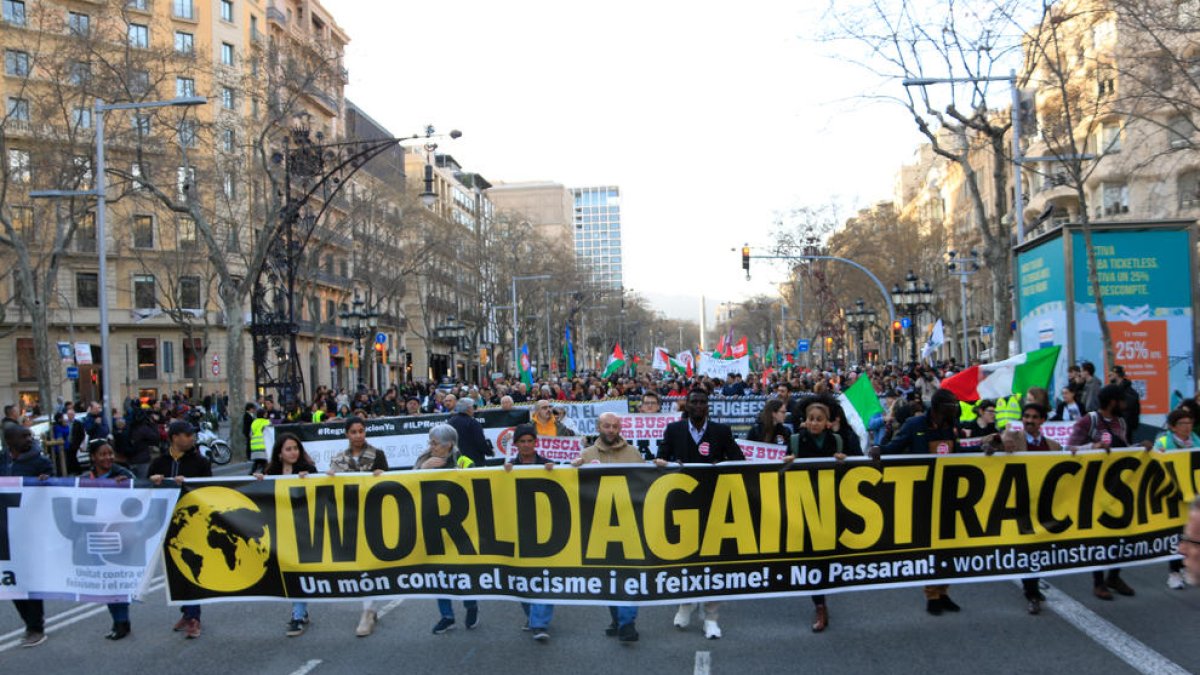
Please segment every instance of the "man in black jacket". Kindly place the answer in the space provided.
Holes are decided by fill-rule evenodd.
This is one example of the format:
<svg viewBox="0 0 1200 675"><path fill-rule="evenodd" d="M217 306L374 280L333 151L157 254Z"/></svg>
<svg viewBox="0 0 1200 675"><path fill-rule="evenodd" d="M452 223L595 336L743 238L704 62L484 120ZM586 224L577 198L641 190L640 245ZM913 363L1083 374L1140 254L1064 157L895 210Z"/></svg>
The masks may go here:
<svg viewBox="0 0 1200 675"><path fill-rule="evenodd" d="M156 487L166 481L173 481L174 485L182 486L186 478L212 477L210 462L196 450L194 442L194 429L188 422L177 420L170 423L168 430L169 447L167 452L160 455L151 462L149 469L149 479ZM187 639L194 639L201 635L200 612L200 605L181 605L182 616L172 629L177 632L184 632Z"/></svg>
<svg viewBox="0 0 1200 675"><path fill-rule="evenodd" d="M494 450L484 435L483 427L474 417L474 400L468 397L457 401L455 405L455 413L446 422L458 432L458 448L461 453L472 460L475 465L485 465L486 457L494 454Z"/></svg>
<svg viewBox="0 0 1200 675"><path fill-rule="evenodd" d="M703 389L696 388L690 391L684 406L685 419L669 424L659 445L655 465L665 467L670 462L715 464L726 461L741 461L746 458L735 441L730 426L708 420L708 393ZM709 639L719 639L722 633L718 623L719 602L704 602L704 636ZM680 605L674 619L674 625L681 630L688 626L696 603L685 603Z"/></svg>

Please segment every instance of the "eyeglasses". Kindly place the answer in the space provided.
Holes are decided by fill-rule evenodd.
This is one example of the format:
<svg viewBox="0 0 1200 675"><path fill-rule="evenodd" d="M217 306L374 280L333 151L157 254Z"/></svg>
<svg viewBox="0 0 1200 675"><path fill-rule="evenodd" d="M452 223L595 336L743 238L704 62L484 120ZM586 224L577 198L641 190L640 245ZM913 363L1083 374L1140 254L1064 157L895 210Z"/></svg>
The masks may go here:
<svg viewBox="0 0 1200 675"><path fill-rule="evenodd" d="M1186 536L1181 535L1179 539L1180 543L1186 543L1197 546L1200 546L1200 540L1193 539Z"/></svg>

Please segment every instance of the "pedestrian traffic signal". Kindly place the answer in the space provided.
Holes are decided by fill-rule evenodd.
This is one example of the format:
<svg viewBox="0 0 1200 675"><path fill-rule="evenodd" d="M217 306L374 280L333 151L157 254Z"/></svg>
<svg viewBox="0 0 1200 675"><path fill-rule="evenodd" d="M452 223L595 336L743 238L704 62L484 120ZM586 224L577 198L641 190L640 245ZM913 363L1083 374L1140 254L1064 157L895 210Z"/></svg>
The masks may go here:
<svg viewBox="0 0 1200 675"><path fill-rule="evenodd" d="M742 247L742 266L748 280L750 277L749 273L750 271L750 248L747 244Z"/></svg>

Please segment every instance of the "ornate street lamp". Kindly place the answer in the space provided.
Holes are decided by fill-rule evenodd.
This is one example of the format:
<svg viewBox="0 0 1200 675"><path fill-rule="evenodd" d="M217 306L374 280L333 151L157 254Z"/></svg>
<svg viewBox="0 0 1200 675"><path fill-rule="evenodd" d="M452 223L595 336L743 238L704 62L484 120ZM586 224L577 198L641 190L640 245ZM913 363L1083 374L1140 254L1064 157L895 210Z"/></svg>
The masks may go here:
<svg viewBox="0 0 1200 675"><path fill-rule="evenodd" d="M845 310L847 324L856 331L859 345L859 364L865 364L865 354L864 337L866 328L875 324L878 316L874 310L865 308L864 299L860 298L855 301L855 308Z"/></svg>
<svg viewBox="0 0 1200 675"><path fill-rule="evenodd" d="M913 271L909 270L905 278L903 288L898 284L894 285L891 294L893 303L901 312L909 318L910 350L910 360L916 360L916 333L918 316L932 307L934 299L933 290L927 281L923 283Z"/></svg>

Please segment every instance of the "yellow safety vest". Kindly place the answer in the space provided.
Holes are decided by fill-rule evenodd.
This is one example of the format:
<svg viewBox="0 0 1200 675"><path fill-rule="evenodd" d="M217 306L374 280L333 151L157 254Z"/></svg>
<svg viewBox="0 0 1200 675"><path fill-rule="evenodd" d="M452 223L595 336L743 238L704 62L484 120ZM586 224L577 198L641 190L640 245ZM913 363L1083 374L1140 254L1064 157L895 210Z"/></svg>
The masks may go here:
<svg viewBox="0 0 1200 675"><path fill-rule="evenodd" d="M324 410L317 410L312 413L312 423L319 423L323 420L324 414Z"/></svg>
<svg viewBox="0 0 1200 675"><path fill-rule="evenodd" d="M996 426L998 430L1004 430L1009 422L1021 420L1021 396L1014 394L1008 397L998 399L996 403Z"/></svg>
<svg viewBox="0 0 1200 675"><path fill-rule="evenodd" d="M976 409L977 402L973 403L969 402L960 402L960 416L959 421L964 424L972 421L977 418Z"/></svg>
<svg viewBox="0 0 1200 675"><path fill-rule="evenodd" d="M251 435L249 444L251 452L265 452L266 448L265 446L264 429L270 425L270 420L265 418L256 418L251 425Z"/></svg>
<svg viewBox="0 0 1200 675"><path fill-rule="evenodd" d="M460 455L456 462L459 469L466 469L474 466L475 462L471 458L464 455Z"/></svg>

